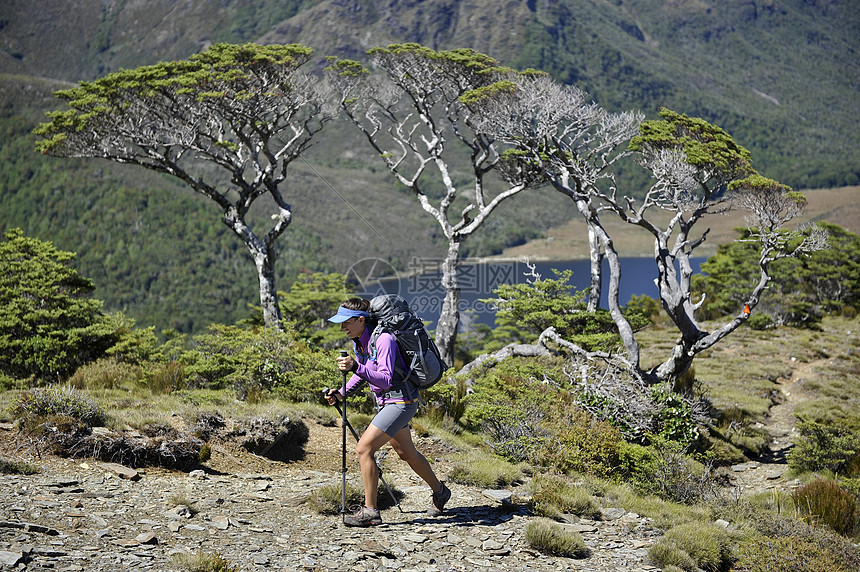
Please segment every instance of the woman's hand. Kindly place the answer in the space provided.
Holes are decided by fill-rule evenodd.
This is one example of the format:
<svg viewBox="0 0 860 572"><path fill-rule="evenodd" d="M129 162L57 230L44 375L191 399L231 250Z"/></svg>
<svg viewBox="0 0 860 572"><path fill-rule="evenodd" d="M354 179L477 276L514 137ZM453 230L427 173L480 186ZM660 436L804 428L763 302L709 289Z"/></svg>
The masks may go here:
<svg viewBox="0 0 860 572"><path fill-rule="evenodd" d="M325 400L327 401L329 405L334 405L341 400L341 395L337 389L330 389L324 396Z"/></svg>
<svg viewBox="0 0 860 572"><path fill-rule="evenodd" d="M355 363L353 359L349 356L340 356L336 358L339 370L344 372L349 371L353 371Z"/></svg>

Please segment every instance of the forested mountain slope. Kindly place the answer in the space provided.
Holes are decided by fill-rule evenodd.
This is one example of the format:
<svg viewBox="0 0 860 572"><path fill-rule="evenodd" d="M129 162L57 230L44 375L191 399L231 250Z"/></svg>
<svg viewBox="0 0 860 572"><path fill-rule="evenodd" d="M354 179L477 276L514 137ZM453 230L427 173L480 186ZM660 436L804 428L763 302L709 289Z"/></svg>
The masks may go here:
<svg viewBox="0 0 860 572"><path fill-rule="evenodd" d="M119 69L186 57L216 42L304 43L316 49L321 68L325 55L362 59L366 48L410 40L437 49L472 47L516 68L536 67L589 91L598 102L613 110L640 109L653 118L659 105L704 118L723 127L752 152L760 172L798 188L857 184L860 158L856 135L860 122L860 17L850 1L716 1L487 0L305 1L226 0L222 2L151 0L43 0L35 10L31 1L6 0L0 11L0 230L14 227L79 254L78 269L96 281L96 294L112 310L123 309L141 323L196 331L213 321L231 322L244 316L257 295L251 260L220 220L217 210L167 177L97 161L74 161L38 156L31 130L60 104L50 93ZM414 256L440 256L442 245L430 220L390 178L359 138L345 125L332 123L308 157L297 164L286 191L296 217L281 241L280 284L283 289L301 270L345 272L358 259L380 256L404 270ZM536 191L517 201L480 241L470 244L471 254L489 254L532 237L572 217L573 209L548 191Z"/></svg>

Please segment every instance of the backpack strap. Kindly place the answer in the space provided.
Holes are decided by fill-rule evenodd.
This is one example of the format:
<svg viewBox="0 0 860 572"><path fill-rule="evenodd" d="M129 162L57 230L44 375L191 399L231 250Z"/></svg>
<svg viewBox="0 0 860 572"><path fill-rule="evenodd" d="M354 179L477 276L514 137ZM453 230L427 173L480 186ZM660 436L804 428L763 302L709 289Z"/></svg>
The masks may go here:
<svg viewBox="0 0 860 572"><path fill-rule="evenodd" d="M399 363L406 364L407 361L400 344L396 344L397 340L393 331L379 323L371 334L369 345L369 349L373 359L375 360L377 352L376 343L379 336L383 333L388 333L394 338L397 349L397 355L400 359L394 361L394 369L392 377L392 386L397 383L404 381L411 372L414 366L410 364L408 370L403 368Z"/></svg>

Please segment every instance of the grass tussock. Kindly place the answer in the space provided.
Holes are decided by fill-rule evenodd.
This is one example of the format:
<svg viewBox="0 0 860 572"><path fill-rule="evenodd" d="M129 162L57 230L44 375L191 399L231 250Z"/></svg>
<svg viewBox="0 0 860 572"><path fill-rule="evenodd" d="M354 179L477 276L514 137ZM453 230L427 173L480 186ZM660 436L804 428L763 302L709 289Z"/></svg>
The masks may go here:
<svg viewBox="0 0 860 572"><path fill-rule="evenodd" d="M544 474L536 476L532 481L534 510L538 515L557 520L566 514L570 514L592 519L598 518L600 511L600 507L597 501L588 489L581 484L574 483L564 477Z"/></svg>
<svg viewBox="0 0 860 572"><path fill-rule="evenodd" d="M144 376L144 372L140 366L122 362L112 357L110 358L103 358L82 366L69 378L69 385L80 390L118 389L133 386L141 382Z"/></svg>
<svg viewBox="0 0 860 572"><path fill-rule="evenodd" d="M16 418L22 420L25 424L38 423L40 419L47 417L65 417L88 426L100 426L105 423L107 416L100 406L86 394L70 386L51 386L43 389L33 389L23 393L13 404L12 411Z"/></svg>
<svg viewBox="0 0 860 572"><path fill-rule="evenodd" d="M30 475L39 473L40 469L34 465L31 464L24 461L17 461L4 459L0 459L0 474L11 474Z"/></svg>
<svg viewBox="0 0 860 572"><path fill-rule="evenodd" d="M194 502L184 495L178 493L169 496L165 501L167 506L171 508L178 506L182 506L187 508L192 514L197 514L198 511L196 507Z"/></svg>
<svg viewBox="0 0 860 572"><path fill-rule="evenodd" d="M799 515L811 524L827 526L843 536L853 536L857 530L860 522L860 504L855 494L842 487L833 480L817 479L795 490L791 495Z"/></svg>
<svg viewBox="0 0 860 572"><path fill-rule="evenodd" d="M512 463L485 452L476 449L470 453L461 455L449 471L448 478L453 482L466 485L487 488L502 488L518 482L523 478L523 465Z"/></svg>
<svg viewBox="0 0 860 572"><path fill-rule="evenodd" d="M187 553L177 554L172 557L172 563L174 567L190 572L241 572L240 566L230 562L218 553L214 553Z"/></svg>
<svg viewBox="0 0 860 572"><path fill-rule="evenodd" d="M328 515L341 514L343 489L342 483L333 483L319 487L307 497L306 501L309 507L319 514ZM382 510L396 506L394 500L398 502L405 496L403 492L397 488L395 484L388 482L391 493L385 487L381 480L377 490L377 500L378 508ZM363 505L365 501L363 488L351 482L346 482L346 511L351 512Z"/></svg>
<svg viewBox="0 0 860 572"><path fill-rule="evenodd" d="M841 562L833 557L828 548L808 539L792 537L776 537L760 536L743 545L739 548L737 561L732 568L733 572L851 572L858 569L847 567Z"/></svg>
<svg viewBox="0 0 860 572"><path fill-rule="evenodd" d="M715 572L727 569L732 560L732 539L730 533L724 528L715 524L702 522L691 522L669 529L666 533L649 551L649 557L661 566L672 565L685 570L694 570L699 569Z"/></svg>
<svg viewBox="0 0 860 572"><path fill-rule="evenodd" d="M328 515L340 514L342 506L342 484L333 484L323 485L312 492L306 500L311 509L319 514ZM348 482L346 486L346 510L353 506L361 506L364 501L364 493L362 488L352 483Z"/></svg>
<svg viewBox="0 0 860 572"><path fill-rule="evenodd" d="M589 551L582 537L576 532L565 530L563 526L547 518L538 518L529 522L526 528L525 536L527 544L536 550L557 556L573 558L583 558L587 556Z"/></svg>

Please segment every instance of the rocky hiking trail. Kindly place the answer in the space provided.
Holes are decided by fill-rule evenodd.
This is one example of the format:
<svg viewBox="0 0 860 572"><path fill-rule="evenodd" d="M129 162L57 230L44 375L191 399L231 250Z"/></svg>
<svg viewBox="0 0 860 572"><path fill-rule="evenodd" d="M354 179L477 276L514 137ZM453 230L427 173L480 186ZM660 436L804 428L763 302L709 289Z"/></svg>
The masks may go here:
<svg viewBox="0 0 860 572"><path fill-rule="evenodd" d="M821 359L803 363L791 359L792 373L789 378L780 378L774 383L779 401L769 409L768 417L762 424L771 437L768 449L758 460L731 466L731 483L734 488L733 493L737 496L752 492L775 491L788 492L801 485L798 480L785 477L788 471L787 454L794 442L797 419L794 415L795 405L808 398L802 389L803 381L811 376L818 364L826 360Z"/></svg>
<svg viewBox="0 0 860 572"><path fill-rule="evenodd" d="M530 548L525 541L527 484L503 490L487 490L450 483L453 494L442 517L426 517L431 492L399 458L385 463L385 479L404 495L399 506L382 510L384 525L367 529L345 528L339 515L319 515L305 501L317 487L341 484L341 429L306 420L310 434L303 459L287 463L273 461L225 444L216 445L206 467L189 473L155 468L134 470L108 463L52 457L28 458L42 471L34 475L0 475L0 569L68 571L175 570L171 562L176 553L217 553L244 571L281 570L384 570L449 571L459 570L586 571L652 571L660 569L647 559L647 551L662 535L647 518L612 506L602 506L600 521L572 517L563 525L582 534L590 552L581 560L546 555ZM730 467L731 495L778 488L786 490L798 484L786 479L785 454L791 444L794 424L793 409L801 396L799 380L816 365L812 362L797 365L791 378L777 381L783 400L773 408L765 426L772 435L771 450L759 460ZM416 443L444 480L453 453L439 439L415 436ZM0 427L3 448L21 455L21 438L12 424ZM348 481L359 484L360 474L352 456L352 439L350 435ZM189 510L176 499L189 500L194 510Z"/></svg>
<svg viewBox="0 0 860 572"><path fill-rule="evenodd" d="M523 536L529 517L524 506L517 504L516 496L525 494L523 486L507 490L483 490L451 483L453 494L442 517L426 517L431 491L399 460L386 463L385 480L404 494L399 511L395 506L382 511L384 524L370 529L346 528L338 515L318 515L304 501L316 487L341 483L341 429L309 422L310 436L304 459L286 464L217 446L206 469L186 473L149 468L137 470L95 461L48 458L35 462L43 471L34 475L3 475L0 500L0 565L12 569L65 571L172 570L171 559L177 553L217 552L244 571L271 570L534 570L658 570L647 562L646 551L659 536L645 518L611 507L604 508L602 521L572 519L566 526L581 533L592 550L587 558L577 560L544 555L527 547ZM445 446L431 438L416 437L416 445L432 459L438 472L444 476L448 467ZM347 479L358 484L358 467L350 462ZM194 512L175 505L178 497L192 501Z"/></svg>

